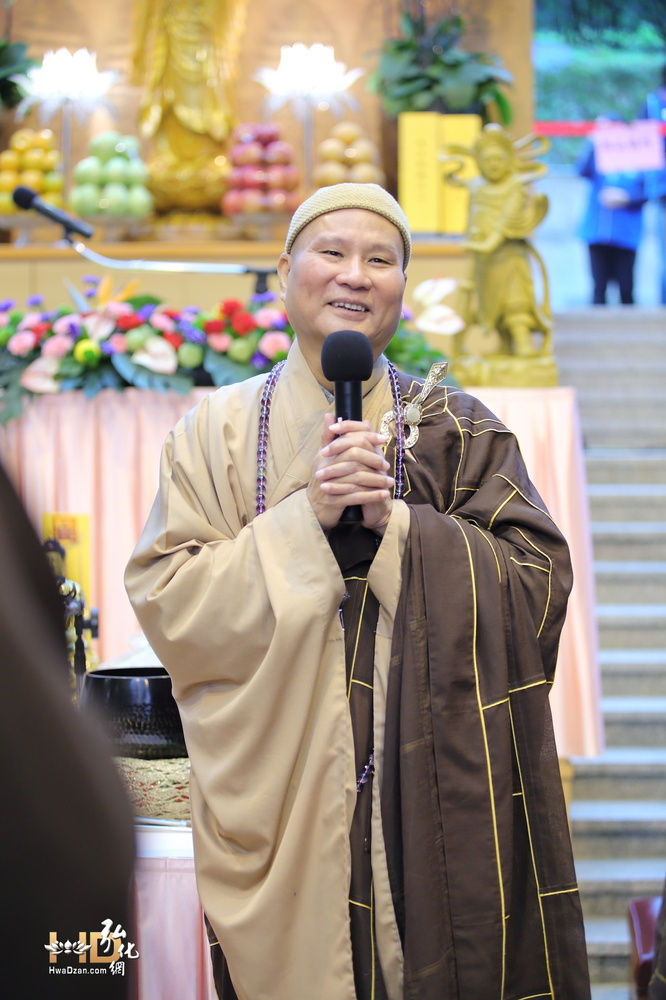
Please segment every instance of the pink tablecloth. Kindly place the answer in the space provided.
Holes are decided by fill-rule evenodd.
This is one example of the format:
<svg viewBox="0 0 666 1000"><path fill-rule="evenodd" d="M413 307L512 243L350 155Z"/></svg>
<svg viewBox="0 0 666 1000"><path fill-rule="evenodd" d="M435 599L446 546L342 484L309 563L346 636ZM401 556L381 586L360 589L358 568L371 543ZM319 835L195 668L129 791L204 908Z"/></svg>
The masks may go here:
<svg viewBox="0 0 666 1000"><path fill-rule="evenodd" d="M0 456L39 532L44 511L91 515L92 589L87 602L100 610L99 659L108 660L127 652L138 627L124 591L123 571L151 505L156 490L160 447L170 428L207 390L199 389L184 397L129 388L120 394L108 389L90 401L79 393L40 397L30 404L23 416L0 429ZM596 756L603 748L596 632L594 586L586 482L576 400L573 388L560 387L544 389L471 389L517 434L531 476L571 547L576 581L561 645L558 676L551 698L560 756Z"/></svg>

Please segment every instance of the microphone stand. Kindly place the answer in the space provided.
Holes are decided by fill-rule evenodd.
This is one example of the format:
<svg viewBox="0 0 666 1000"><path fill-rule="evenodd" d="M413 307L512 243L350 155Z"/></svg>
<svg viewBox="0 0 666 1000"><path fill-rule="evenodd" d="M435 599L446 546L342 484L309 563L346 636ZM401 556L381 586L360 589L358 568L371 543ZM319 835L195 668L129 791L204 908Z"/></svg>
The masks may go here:
<svg viewBox="0 0 666 1000"><path fill-rule="evenodd" d="M164 272L218 274L253 274L255 278L255 294L262 294L268 290L268 276L277 273L276 268L260 268L237 264L211 262L155 261L135 259L131 260L120 260L102 255L92 250L66 226L63 226L64 241L77 253L92 263L119 270L130 270L150 272Z"/></svg>

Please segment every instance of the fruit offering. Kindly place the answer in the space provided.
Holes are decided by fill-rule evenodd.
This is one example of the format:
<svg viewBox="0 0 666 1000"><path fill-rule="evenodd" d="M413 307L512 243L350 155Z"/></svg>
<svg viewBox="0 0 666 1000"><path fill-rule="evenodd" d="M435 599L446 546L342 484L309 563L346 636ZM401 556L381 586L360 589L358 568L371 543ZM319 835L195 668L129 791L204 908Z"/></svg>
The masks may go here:
<svg viewBox="0 0 666 1000"><path fill-rule="evenodd" d="M313 174L314 182L320 187L345 182L373 183L385 185L385 175L379 164L380 160L378 149L364 134L361 126L354 122L344 121L334 126L329 137L323 140L317 148L317 161Z"/></svg>
<svg viewBox="0 0 666 1000"><path fill-rule="evenodd" d="M0 152L0 215L12 214L19 211L12 198L12 193L17 186L26 186L36 192L42 199L58 207L63 207L64 176L61 167L61 158L56 146L54 133L49 129L34 130L22 127L11 135L8 148Z"/></svg>
<svg viewBox="0 0 666 1000"><path fill-rule="evenodd" d="M153 212L154 200L147 187L148 170L140 156L138 140L133 136L125 136L115 131L104 131L92 137L88 146L88 155L76 163L72 171L73 183L69 196L69 207L74 214L84 217L100 216L145 218Z"/></svg>
<svg viewBox="0 0 666 1000"><path fill-rule="evenodd" d="M293 213L300 203L301 198L297 190L300 179L298 168L293 163L293 147L281 139L279 127L271 123L250 123L237 126L232 133L232 145L229 151L229 157L232 167L228 179L228 186L220 204L224 215L253 214L266 212L281 213Z"/></svg>

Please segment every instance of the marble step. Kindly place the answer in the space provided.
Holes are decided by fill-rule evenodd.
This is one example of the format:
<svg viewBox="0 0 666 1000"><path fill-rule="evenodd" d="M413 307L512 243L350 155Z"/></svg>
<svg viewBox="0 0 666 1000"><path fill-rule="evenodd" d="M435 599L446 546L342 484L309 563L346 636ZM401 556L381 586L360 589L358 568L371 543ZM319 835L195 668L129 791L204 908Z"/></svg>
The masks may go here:
<svg viewBox="0 0 666 1000"><path fill-rule="evenodd" d="M630 1000L631 995L629 991L630 989L628 982L616 983L605 983L595 982L591 984L591 1000Z"/></svg>
<svg viewBox="0 0 666 1000"><path fill-rule="evenodd" d="M615 521L632 522L644 521L655 522L663 521L666 516L666 484L659 483L637 484L588 484L588 492L591 522L611 522Z"/></svg>
<svg viewBox="0 0 666 1000"><path fill-rule="evenodd" d="M631 966L630 962L631 948L628 920L619 918L597 918L585 921L585 930L590 978L592 983L602 982L608 984L628 984L630 980ZM628 986L625 985L625 1000L628 998Z"/></svg>
<svg viewBox="0 0 666 1000"><path fill-rule="evenodd" d="M644 357L636 356L629 357L616 355L604 358L603 364L599 364L598 358L589 355L574 357L567 354L562 350L556 353L559 380L560 384L577 386L579 394L588 391L602 393L607 407L621 398L623 405L629 393L638 386L654 391L660 391L666 380L666 358L652 358L647 365Z"/></svg>
<svg viewBox="0 0 666 1000"><path fill-rule="evenodd" d="M598 562L625 561L666 562L666 520L658 521L599 521L591 522L590 526L592 537L594 557Z"/></svg>
<svg viewBox="0 0 666 1000"><path fill-rule="evenodd" d="M642 697L636 696L602 697L602 708L607 746L614 747L650 747L661 748L666 747L666 699L649 695ZM666 787L663 796L666 801Z"/></svg>
<svg viewBox="0 0 666 1000"><path fill-rule="evenodd" d="M631 995L629 991L630 989L628 982L616 983L605 983L593 982L591 985L591 1000L630 1000Z"/></svg>
<svg viewBox="0 0 666 1000"><path fill-rule="evenodd" d="M630 447L626 449L598 448L589 448L584 452L587 479L590 484L629 484L666 483L666 450Z"/></svg>
<svg viewBox="0 0 666 1000"><path fill-rule="evenodd" d="M601 604L633 603L644 604L649 602L666 604L666 562L646 561L612 560L614 561L594 561L596 598Z"/></svg>
<svg viewBox="0 0 666 1000"><path fill-rule="evenodd" d="M623 798L662 801L666 799L666 746L660 747L608 746L602 754L593 758L571 758L574 769L573 780L573 800L618 800ZM662 879L666 873L666 861Z"/></svg>
<svg viewBox="0 0 666 1000"><path fill-rule="evenodd" d="M666 801L631 800L576 800L571 803L570 814L575 862L591 859L643 859L663 856L666 840Z"/></svg>
<svg viewBox="0 0 666 1000"><path fill-rule="evenodd" d="M599 635L599 644L602 649L666 649L666 604L623 604L597 604L596 613Z"/></svg>
<svg viewBox="0 0 666 1000"><path fill-rule="evenodd" d="M638 438L645 448L664 449L666 445L666 421L660 417L655 420L653 410L639 408L629 416L626 412L622 413L601 414L589 411L583 402L579 407L582 426L584 446L592 448L631 448Z"/></svg>
<svg viewBox="0 0 666 1000"><path fill-rule="evenodd" d="M666 872L666 853L663 857L654 858L616 859L580 859L576 861L576 871L585 919L627 919L629 902L634 898L649 896L661 896Z"/></svg>
<svg viewBox="0 0 666 1000"><path fill-rule="evenodd" d="M575 344L581 336L599 339L603 342L612 342L616 346L625 345L628 349L637 340L643 336L652 337L657 341L666 323L666 310L661 307L606 305L602 307L596 306L586 306L556 312L554 316L554 328L557 336L570 336ZM625 350L624 355L632 352Z"/></svg>
<svg viewBox="0 0 666 1000"><path fill-rule="evenodd" d="M603 649L598 651L598 660L601 671L603 692L606 697L627 696L651 696L666 697L666 649Z"/></svg>

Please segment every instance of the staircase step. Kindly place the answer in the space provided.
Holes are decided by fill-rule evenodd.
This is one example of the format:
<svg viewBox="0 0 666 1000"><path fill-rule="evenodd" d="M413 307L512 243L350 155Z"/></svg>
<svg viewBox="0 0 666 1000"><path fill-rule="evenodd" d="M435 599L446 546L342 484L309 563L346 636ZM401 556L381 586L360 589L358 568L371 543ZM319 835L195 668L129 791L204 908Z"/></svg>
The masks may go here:
<svg viewBox="0 0 666 1000"><path fill-rule="evenodd" d="M601 670L603 692L606 697L623 696L645 696L650 695L666 697L666 649L601 649L598 654L598 659Z"/></svg>
<svg viewBox="0 0 666 1000"><path fill-rule="evenodd" d="M666 512L666 484L650 483L648 484L588 484L591 521L662 521Z"/></svg>
<svg viewBox="0 0 666 1000"><path fill-rule="evenodd" d="M610 918L627 920L628 906L632 898L661 895L666 871L666 856L658 858L616 859L581 859L576 861L576 871L585 919Z"/></svg>
<svg viewBox="0 0 666 1000"><path fill-rule="evenodd" d="M629 926L626 919L606 918L597 918L585 921L585 930L590 977L592 982L628 984L630 979L630 956L631 952ZM629 989L626 984L623 989Z"/></svg>
<svg viewBox="0 0 666 1000"><path fill-rule="evenodd" d="M633 356L631 358L614 356L605 358L602 366L596 357L565 355L561 350L557 356L558 375L560 384L580 386L579 394L589 391L601 393L607 409L613 404L617 405L617 395L621 392L623 405L630 397L631 390L640 385L650 391L657 391L663 387L666 376L666 359L652 359L647 366L644 358ZM609 382L616 387L615 392L609 393Z"/></svg>
<svg viewBox="0 0 666 1000"><path fill-rule="evenodd" d="M572 758L571 762L574 767L573 794L574 800L591 800L635 798L663 801L666 797L666 747L609 746L596 758ZM666 864L662 876L666 876Z"/></svg>
<svg viewBox="0 0 666 1000"><path fill-rule="evenodd" d="M602 562L609 561L625 561L666 562L666 521L593 521L590 526L592 535L595 560Z"/></svg>
<svg viewBox="0 0 666 1000"><path fill-rule="evenodd" d="M629 983L628 980L622 984L616 983L593 983L591 987L591 1000L628 1000L631 996Z"/></svg>
<svg viewBox="0 0 666 1000"><path fill-rule="evenodd" d="M618 859L654 858L662 855L666 841L666 801L606 800L586 800L572 802L570 809L574 854L577 865L581 859L613 858Z"/></svg>
<svg viewBox="0 0 666 1000"><path fill-rule="evenodd" d="M605 724L606 741L609 746L637 746L666 747L666 698L648 697L623 697L602 697L602 708Z"/></svg>
<svg viewBox="0 0 666 1000"><path fill-rule="evenodd" d="M666 483L666 450L630 447L626 449L598 448L588 448L585 452L585 461L588 483L594 484L629 483L645 484L650 483Z"/></svg>
<svg viewBox="0 0 666 1000"><path fill-rule="evenodd" d="M611 604L620 602L644 604L649 601L666 604L666 562L615 560L613 561L595 561L594 566L597 598L600 603Z"/></svg>
<svg viewBox="0 0 666 1000"><path fill-rule="evenodd" d="M596 613L599 630L599 641L601 649L645 649L666 648L666 605L652 604L597 604Z"/></svg>

